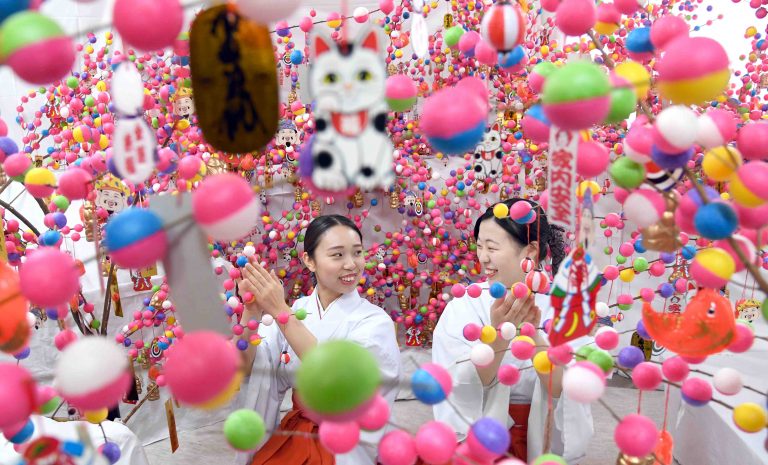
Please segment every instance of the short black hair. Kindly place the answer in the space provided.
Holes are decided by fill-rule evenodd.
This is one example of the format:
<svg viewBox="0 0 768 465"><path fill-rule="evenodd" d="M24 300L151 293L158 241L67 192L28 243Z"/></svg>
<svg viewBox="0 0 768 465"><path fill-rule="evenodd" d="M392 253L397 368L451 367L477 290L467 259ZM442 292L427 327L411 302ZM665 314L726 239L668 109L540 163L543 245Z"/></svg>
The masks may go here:
<svg viewBox="0 0 768 465"><path fill-rule="evenodd" d="M487 209L474 225L474 238L478 238L481 223L491 218L511 236L515 242L525 246L534 241L539 241L539 263L546 258L547 250L552 254L552 273L555 274L560 264L566 255L564 237L563 239L564 230L558 227L550 225L546 217L546 213L540 205L527 199L513 198L500 202L511 208L516 203L521 201L528 202L537 215L537 219L529 224L520 224L508 217L498 219L493 212L495 204Z"/></svg>
<svg viewBox="0 0 768 465"><path fill-rule="evenodd" d="M362 242L362 233L352 220L342 215L335 214L331 215L323 215L318 217L311 221L304 235L304 251L312 258L314 258L314 253L323 235L331 228L338 225L345 226L357 233Z"/></svg>

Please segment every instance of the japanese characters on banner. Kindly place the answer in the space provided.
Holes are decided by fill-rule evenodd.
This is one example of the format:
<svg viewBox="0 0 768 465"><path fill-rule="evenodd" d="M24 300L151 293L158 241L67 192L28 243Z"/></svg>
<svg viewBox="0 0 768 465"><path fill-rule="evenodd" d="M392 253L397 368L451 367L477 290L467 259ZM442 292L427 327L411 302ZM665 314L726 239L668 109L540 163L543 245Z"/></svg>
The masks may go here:
<svg viewBox="0 0 768 465"><path fill-rule="evenodd" d="M553 126L550 133L550 154L551 160L548 172L549 197L547 214L550 224L563 227L567 231L575 231L576 209L576 195L574 187L576 174L576 155L578 146L579 136L577 132L563 130Z"/></svg>

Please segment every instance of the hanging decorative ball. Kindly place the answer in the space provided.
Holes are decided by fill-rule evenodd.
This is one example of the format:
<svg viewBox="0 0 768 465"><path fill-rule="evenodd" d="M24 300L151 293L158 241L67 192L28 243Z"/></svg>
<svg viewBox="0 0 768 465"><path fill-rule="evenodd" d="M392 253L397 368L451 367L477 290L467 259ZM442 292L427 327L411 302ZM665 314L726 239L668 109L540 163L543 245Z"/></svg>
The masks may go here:
<svg viewBox="0 0 768 465"><path fill-rule="evenodd" d="M437 421L429 421L420 427L415 438L415 446L419 457L428 465L442 465L449 462L454 455L457 445L457 439L452 427L444 423Z"/></svg>
<svg viewBox="0 0 768 465"><path fill-rule="evenodd" d="M387 401L382 395L378 394L370 405L356 420L361 429L368 431L378 431L386 425L390 417L390 409Z"/></svg>
<svg viewBox="0 0 768 465"><path fill-rule="evenodd" d="M215 240L227 242L240 239L252 231L261 217L261 205L248 182L242 177L232 173L222 173L205 178L193 193L192 206L195 219L204 231Z"/></svg>
<svg viewBox="0 0 768 465"><path fill-rule="evenodd" d="M500 52L505 52L510 51L518 45L522 44L524 40L526 29L526 21L525 17L522 13L519 6L507 0L495 4L484 14L480 27L480 33L484 41Z"/></svg>
<svg viewBox="0 0 768 465"><path fill-rule="evenodd" d="M265 435L266 431L264 421L258 413L249 409L241 409L233 412L229 415L224 423L223 429L225 438L230 445L237 450L244 451L254 450L260 443Z"/></svg>
<svg viewBox="0 0 768 465"><path fill-rule="evenodd" d="M659 434L654 422L645 416L637 414L630 414L623 418L614 431L614 439L621 452L632 457L644 457L653 452L658 440Z"/></svg>
<svg viewBox="0 0 768 465"><path fill-rule="evenodd" d="M394 430L387 433L382 437L378 447L378 461L383 465L403 465L415 463L418 457L416 445L413 436L402 430Z"/></svg>
<svg viewBox="0 0 768 465"><path fill-rule="evenodd" d="M757 404L747 402L736 406L733 411L733 419L738 428L747 433L756 433L761 431L766 428L766 424L768 424L768 415L763 407Z"/></svg>
<svg viewBox="0 0 768 465"><path fill-rule="evenodd" d="M450 395L452 388L452 382L450 374L442 367L436 364L430 363L422 364L419 369L415 371L411 378L411 388L415 396L422 402L428 405L434 405L443 401Z"/></svg>
<svg viewBox="0 0 768 465"><path fill-rule="evenodd" d="M68 303L79 289L79 279L77 266L70 255L60 250L49 247L43 247L28 253L26 260L19 269L20 288L22 293L33 305L44 308L52 308Z"/></svg>
<svg viewBox="0 0 768 465"><path fill-rule="evenodd" d="M32 413L35 408L35 381L26 369L13 363L0 363L0 403L3 407L0 411L0 430L24 423Z"/></svg>
<svg viewBox="0 0 768 465"><path fill-rule="evenodd" d="M324 421L319 425L318 434L320 442L327 450L334 454L344 454L350 452L358 445L360 438L360 429L356 422L351 421L339 422Z"/></svg>
<svg viewBox="0 0 768 465"><path fill-rule="evenodd" d="M525 284L529 290L535 293L544 294L548 293L550 281L548 276L545 272L536 270L537 271L532 271L527 274L525 280Z"/></svg>
<svg viewBox="0 0 768 465"><path fill-rule="evenodd" d="M165 257L168 245L168 239L161 220L155 213L147 209L133 207L122 211L110 217L105 228L105 246L109 252L112 260L119 266L131 269L140 269L152 266Z"/></svg>

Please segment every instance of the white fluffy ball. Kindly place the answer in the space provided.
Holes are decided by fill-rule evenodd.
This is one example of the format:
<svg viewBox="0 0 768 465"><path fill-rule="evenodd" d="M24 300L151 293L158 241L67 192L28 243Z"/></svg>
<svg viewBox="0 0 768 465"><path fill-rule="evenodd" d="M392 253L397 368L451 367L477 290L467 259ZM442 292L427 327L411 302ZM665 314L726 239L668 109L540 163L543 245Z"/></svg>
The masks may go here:
<svg viewBox="0 0 768 465"><path fill-rule="evenodd" d="M741 391L743 384L742 376L738 371L732 368L726 367L717 371L713 378L713 385L718 392L724 395L734 395Z"/></svg>
<svg viewBox="0 0 768 465"><path fill-rule="evenodd" d="M599 377L598 374L587 368L580 366L575 366L566 370L563 377L562 384L563 391L568 398L576 402L583 403L591 403L599 399L603 394L605 390L605 382L604 378Z"/></svg>
<svg viewBox="0 0 768 465"><path fill-rule="evenodd" d="M476 344L472 349L470 355L470 359L473 364L478 367L483 367L487 366L491 364L494 358L495 354L493 350L489 345L483 344Z"/></svg>

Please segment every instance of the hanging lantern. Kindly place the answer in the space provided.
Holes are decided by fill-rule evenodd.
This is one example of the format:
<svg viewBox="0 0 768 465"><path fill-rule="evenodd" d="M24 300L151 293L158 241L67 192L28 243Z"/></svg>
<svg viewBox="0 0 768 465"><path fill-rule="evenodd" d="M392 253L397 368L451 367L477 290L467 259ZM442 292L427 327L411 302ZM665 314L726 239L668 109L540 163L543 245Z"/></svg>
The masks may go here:
<svg viewBox="0 0 768 465"><path fill-rule="evenodd" d="M526 20L518 6L505 0L493 6L487 11L483 17L480 30L483 40L500 52L507 52L512 50L518 45L522 44L525 36Z"/></svg>

